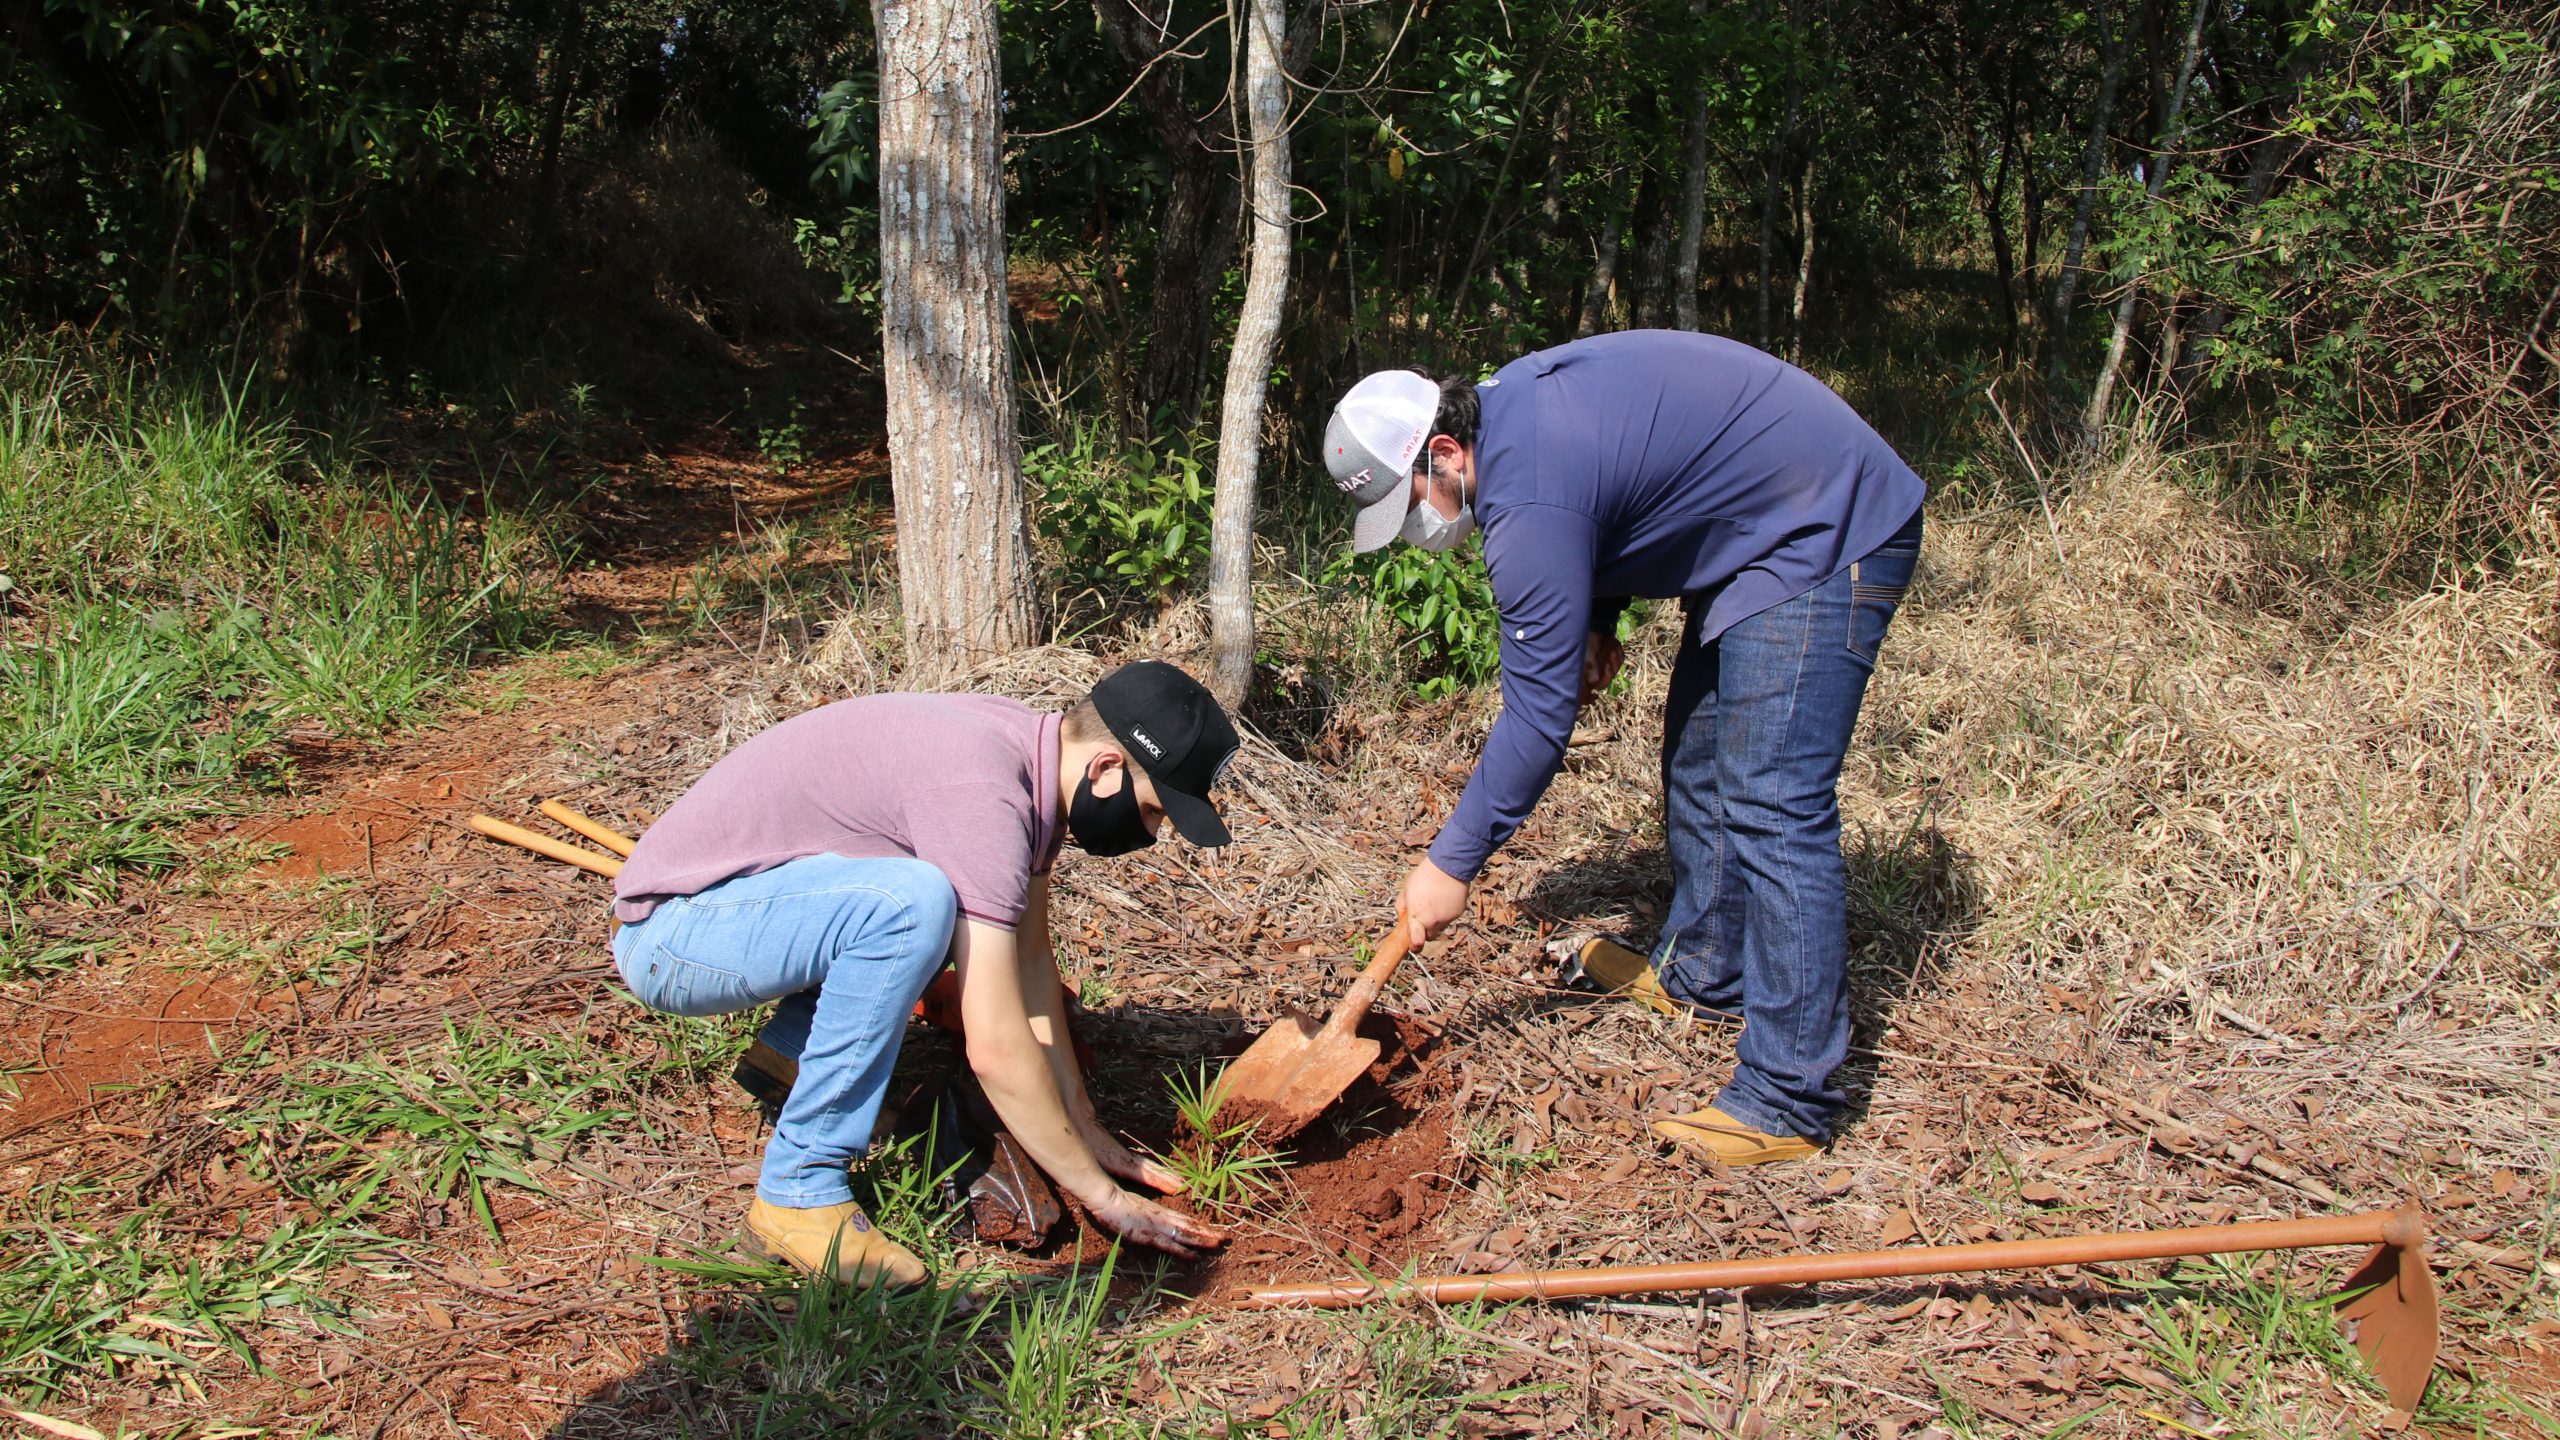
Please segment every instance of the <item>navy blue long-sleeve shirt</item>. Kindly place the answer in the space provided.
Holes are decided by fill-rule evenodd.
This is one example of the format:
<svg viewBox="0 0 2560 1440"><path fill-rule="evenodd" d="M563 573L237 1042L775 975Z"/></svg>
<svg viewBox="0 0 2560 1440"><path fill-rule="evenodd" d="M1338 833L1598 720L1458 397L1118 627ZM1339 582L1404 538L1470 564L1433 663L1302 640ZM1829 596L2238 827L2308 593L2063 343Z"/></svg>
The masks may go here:
<svg viewBox="0 0 2560 1440"><path fill-rule="evenodd" d="M1453 877L1470 881L1527 816L1558 769L1574 722L1587 636L1598 613L1613 616L1625 597L1669 598L1713 589L1700 638L1708 641L1736 622L1811 590L1888 540L1920 508L1926 485L1848 405L1814 377L1754 348L1722 338L1677 331L1629 331L1580 340L1515 360L1481 385L1475 507L1501 623L1502 712L1457 807L1429 850L1432 863Z"/></svg>

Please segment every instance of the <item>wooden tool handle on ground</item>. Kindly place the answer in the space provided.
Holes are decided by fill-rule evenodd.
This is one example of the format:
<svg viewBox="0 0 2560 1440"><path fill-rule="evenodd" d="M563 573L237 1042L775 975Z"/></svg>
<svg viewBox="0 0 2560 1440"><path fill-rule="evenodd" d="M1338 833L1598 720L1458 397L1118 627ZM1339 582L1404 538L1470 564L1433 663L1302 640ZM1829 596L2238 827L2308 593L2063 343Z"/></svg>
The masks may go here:
<svg viewBox="0 0 2560 1440"><path fill-rule="evenodd" d="M572 830L624 857L630 856L635 848L635 840L585 816L556 800L544 800L539 807L541 813Z"/></svg>
<svg viewBox="0 0 2560 1440"><path fill-rule="evenodd" d="M481 814L475 814L466 821L469 829L609 878L618 876L623 866L621 859L585 849Z"/></svg>
<svg viewBox="0 0 2560 1440"><path fill-rule="evenodd" d="M1846 1253L1644 1266L1616 1266L1496 1275L1422 1277L1409 1281L1322 1283L1256 1288L1241 1302L1246 1308L1277 1308L1296 1305L1337 1308L1390 1299L1420 1299L1442 1304L1488 1301L1546 1300L1626 1294L1873 1279L2251 1251L2359 1244L2419 1245L2426 1236L2424 1217L2413 1208L2340 1217Z"/></svg>
<svg viewBox="0 0 2560 1440"><path fill-rule="evenodd" d="M1380 944L1373 958L1346 992L1344 998L1321 1032L1324 1036L1336 1038L1353 1035L1409 952L1410 942L1406 919L1400 910L1392 931Z"/></svg>

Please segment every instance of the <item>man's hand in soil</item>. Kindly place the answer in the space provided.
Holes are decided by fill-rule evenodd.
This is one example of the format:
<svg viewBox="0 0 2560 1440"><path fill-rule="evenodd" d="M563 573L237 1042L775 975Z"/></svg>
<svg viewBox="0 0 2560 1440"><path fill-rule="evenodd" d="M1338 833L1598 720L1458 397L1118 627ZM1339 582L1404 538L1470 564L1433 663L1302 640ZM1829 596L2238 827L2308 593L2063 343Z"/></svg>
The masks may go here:
<svg viewBox="0 0 2560 1440"><path fill-rule="evenodd" d="M1400 902L1407 920L1410 940L1416 945L1437 936L1464 913L1469 895L1469 883L1449 876L1426 858L1414 868L1403 885Z"/></svg>
<svg viewBox="0 0 2560 1440"><path fill-rule="evenodd" d="M1586 706L1615 680L1623 665L1625 649L1613 636L1595 631L1588 636L1577 707Z"/></svg>
<svg viewBox="0 0 2560 1440"><path fill-rule="evenodd" d="M1095 1125L1087 1125L1079 1121L1079 1133L1105 1171L1118 1179L1143 1185L1165 1194L1180 1194L1185 1188L1184 1182L1175 1174L1156 1162L1131 1152L1117 1139Z"/></svg>
<svg viewBox="0 0 2560 1440"><path fill-rule="evenodd" d="M1197 1258L1198 1248L1222 1246L1228 1239L1227 1231L1201 1220L1177 1212L1118 1187L1095 1196L1078 1195L1097 1223L1112 1233L1186 1259Z"/></svg>

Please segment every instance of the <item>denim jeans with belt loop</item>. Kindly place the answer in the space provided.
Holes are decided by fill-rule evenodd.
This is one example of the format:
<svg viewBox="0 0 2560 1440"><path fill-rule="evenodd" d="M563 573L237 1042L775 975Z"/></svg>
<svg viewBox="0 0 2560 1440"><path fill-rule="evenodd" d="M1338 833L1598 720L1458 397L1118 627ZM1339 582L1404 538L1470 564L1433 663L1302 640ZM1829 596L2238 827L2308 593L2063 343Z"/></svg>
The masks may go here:
<svg viewBox="0 0 2560 1440"><path fill-rule="evenodd" d="M1701 1009L1742 1017L1735 1074L1714 1103L1729 1116L1765 1132L1827 1141L1847 1097L1831 1083L1848 1047L1846 885L1836 788L1879 646L1913 575L1923 526L1918 515L1875 551L1803 595L1742 620L1702 645L1694 639L1713 592L1688 597L1688 624L1670 685L1661 754L1668 853L1675 873L1675 895L1653 959L1666 991Z"/></svg>
<svg viewBox="0 0 2560 1440"><path fill-rule="evenodd" d="M635 996L650 1009L682 1016L713 1016L778 1001L759 1038L801 1066L766 1148L757 1189L764 1201L787 1208L813 1208L851 1201L848 1165L867 1149L909 1017L926 985L946 962L958 913L953 887L938 867L910 858L853 859L826 853L661 902L644 922L622 926L612 942L618 969Z"/></svg>

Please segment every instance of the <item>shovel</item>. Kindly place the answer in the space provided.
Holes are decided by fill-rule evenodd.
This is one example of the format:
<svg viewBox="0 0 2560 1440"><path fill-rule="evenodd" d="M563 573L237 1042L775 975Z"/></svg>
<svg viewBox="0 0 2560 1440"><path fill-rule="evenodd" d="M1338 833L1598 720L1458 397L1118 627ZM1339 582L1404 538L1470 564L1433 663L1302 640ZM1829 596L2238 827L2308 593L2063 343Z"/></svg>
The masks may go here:
<svg viewBox="0 0 2560 1440"><path fill-rule="evenodd" d="M1392 1299L1417 1299L1439 1304L1516 1301L1914 1276L2339 1245L2374 1246L2342 1288L2338 1313L2396 1412L2405 1417L2419 1404L2436 1360L2440 1338L2437 1295L2425 1250L2425 1216L2413 1203L2396 1210L2337 1217L1834 1254L1368 1282L1334 1282L1255 1288L1241 1302L1246 1308L1341 1307Z"/></svg>
<svg viewBox="0 0 2560 1440"><path fill-rule="evenodd" d="M1402 914L1330 1018L1320 1026L1304 1013L1293 1010L1226 1067L1220 1082L1220 1118L1237 1123L1254 1122L1253 1138L1270 1144L1289 1137L1315 1119L1379 1058L1381 1043L1355 1033L1409 949L1407 926Z"/></svg>

